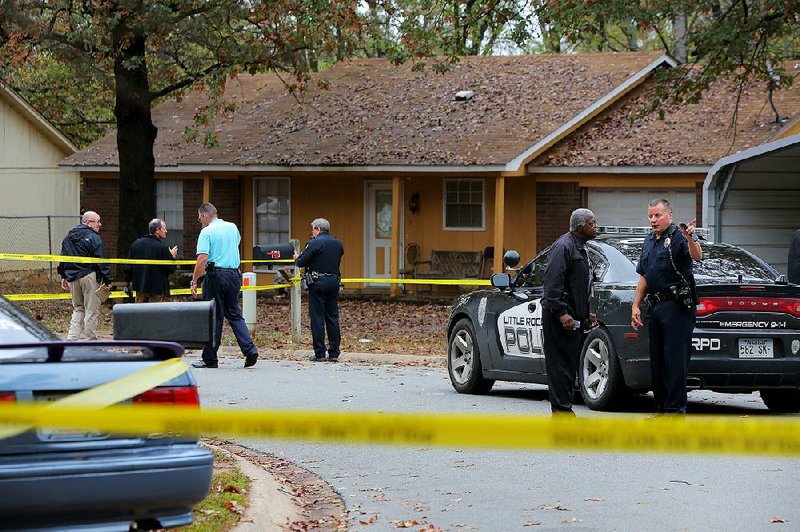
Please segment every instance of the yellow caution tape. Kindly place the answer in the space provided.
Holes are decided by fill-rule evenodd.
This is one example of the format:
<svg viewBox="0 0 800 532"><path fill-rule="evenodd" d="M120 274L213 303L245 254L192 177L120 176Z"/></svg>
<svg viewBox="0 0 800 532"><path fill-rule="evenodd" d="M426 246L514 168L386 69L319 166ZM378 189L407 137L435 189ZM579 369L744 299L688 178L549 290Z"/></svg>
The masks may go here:
<svg viewBox="0 0 800 532"><path fill-rule="evenodd" d="M535 416L424 414L355 413L336 411L252 411L192 408L176 406L121 405L99 410L54 405L47 407L31 404L4 405L0 406L0 423L24 424L28 426L99 430L105 432L130 434L177 433L197 435L221 435L311 441L330 441L360 444L378 444L515 449L571 449L587 451L613 451L800 456L800 421L783 418L738 419L707 416L678 416L638 419L618 417L586 418Z"/></svg>
<svg viewBox="0 0 800 532"><path fill-rule="evenodd" d="M196 260L183 259L169 260L135 259L105 258L76 256L69 256L46 254L26 254L0 253L0 260L23 261L66 262L78 263L105 264L132 264L155 265L192 265L196 264ZM294 263L294 259L275 259L273 260L242 260L241 263Z"/></svg>
<svg viewBox="0 0 800 532"><path fill-rule="evenodd" d="M180 359L171 359L111 382L71 395L45 405L37 405L37 409L56 410L67 407L80 407L79 410L84 413L109 406L131 398L171 380L187 371L189 367ZM26 431L38 424L22 422L9 427L0 427L0 438L7 438Z"/></svg>
<svg viewBox="0 0 800 532"><path fill-rule="evenodd" d="M423 280L415 279L356 278L342 278L341 283L406 284L425 284L459 286L491 286L490 281L481 279L427 279ZM71 294L67 293L58 294L42 293L32 294L5 294L6 298L12 301L64 300L71 300ZM242 286L240 290L245 291L273 290L285 288L290 288L301 280L297 277L293 277L288 284L279 284L252 286ZM171 289L170 295L191 295L191 289ZM124 298L128 297L127 293L120 291L110 293L109 298Z"/></svg>
<svg viewBox="0 0 800 532"><path fill-rule="evenodd" d="M449 285L453 286L457 285L466 286L487 286L491 285L491 281L484 279L400 279L378 278L344 278L340 281L345 284L350 283L394 284L415 284L438 285Z"/></svg>

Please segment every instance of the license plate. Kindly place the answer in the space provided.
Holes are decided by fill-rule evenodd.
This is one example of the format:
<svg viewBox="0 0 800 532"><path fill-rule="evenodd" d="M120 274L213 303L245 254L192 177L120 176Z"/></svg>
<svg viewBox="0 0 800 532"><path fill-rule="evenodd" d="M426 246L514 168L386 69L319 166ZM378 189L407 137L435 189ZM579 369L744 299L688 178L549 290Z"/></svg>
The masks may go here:
<svg viewBox="0 0 800 532"><path fill-rule="evenodd" d="M773 339L769 338L761 339L746 339L739 339L739 358L774 358L773 343Z"/></svg>
<svg viewBox="0 0 800 532"><path fill-rule="evenodd" d="M105 434L100 432L80 429L61 429L39 428L36 432L40 441L50 442L59 441L69 441L106 438ZM36 400L42 402L54 402L66 396L66 394L51 394L41 394L37 395Z"/></svg>

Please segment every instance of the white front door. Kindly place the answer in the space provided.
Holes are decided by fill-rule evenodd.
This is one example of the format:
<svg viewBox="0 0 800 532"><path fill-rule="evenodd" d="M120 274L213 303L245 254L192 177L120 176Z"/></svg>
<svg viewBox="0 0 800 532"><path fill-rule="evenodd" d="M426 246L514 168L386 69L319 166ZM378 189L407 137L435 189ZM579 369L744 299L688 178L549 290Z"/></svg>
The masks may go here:
<svg viewBox="0 0 800 532"><path fill-rule="evenodd" d="M386 182L367 182L365 189L365 204L366 208L365 217L365 254L366 258L365 273L367 278L390 278L390 266L392 234L392 182ZM383 283L368 283L372 286L387 286Z"/></svg>

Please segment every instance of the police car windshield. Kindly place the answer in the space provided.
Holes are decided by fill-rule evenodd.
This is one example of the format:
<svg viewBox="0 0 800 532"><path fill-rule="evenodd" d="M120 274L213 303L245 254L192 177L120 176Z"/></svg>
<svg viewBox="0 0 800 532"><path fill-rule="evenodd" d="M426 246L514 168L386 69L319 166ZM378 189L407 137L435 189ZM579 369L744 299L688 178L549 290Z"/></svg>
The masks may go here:
<svg viewBox="0 0 800 532"><path fill-rule="evenodd" d="M700 262L695 261L693 269L697 281L705 280L713 282L715 280L737 280L741 274L742 280L755 281L772 281L779 275L776 271L751 254L742 249L732 245L702 242L703 258ZM634 264L639 261L643 239L609 239L605 241L616 248Z"/></svg>

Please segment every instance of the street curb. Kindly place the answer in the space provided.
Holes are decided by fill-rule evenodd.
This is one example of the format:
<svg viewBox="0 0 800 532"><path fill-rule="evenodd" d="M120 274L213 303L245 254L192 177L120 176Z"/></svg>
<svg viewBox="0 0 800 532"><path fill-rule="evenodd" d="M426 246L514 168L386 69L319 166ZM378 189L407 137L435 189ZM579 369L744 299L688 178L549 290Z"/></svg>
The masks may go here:
<svg viewBox="0 0 800 532"><path fill-rule="evenodd" d="M441 355L431 355L427 356L395 353L367 353L349 352L340 354L339 363L350 363L362 365L399 365L433 367L447 367L446 358ZM297 349L299 350L259 349L259 360L284 360L307 361L314 355L313 350ZM238 347L226 346L221 346L217 355L227 358L244 358ZM188 356L200 356L201 350L186 350Z"/></svg>
<svg viewBox="0 0 800 532"><path fill-rule="evenodd" d="M269 453L260 452L226 440L205 440L204 444L235 457L243 473L254 478L251 487L244 515L232 531L237 532L301 530L320 530L334 532L343 532L349 528L346 506L343 500L333 487L316 474L292 462Z"/></svg>

